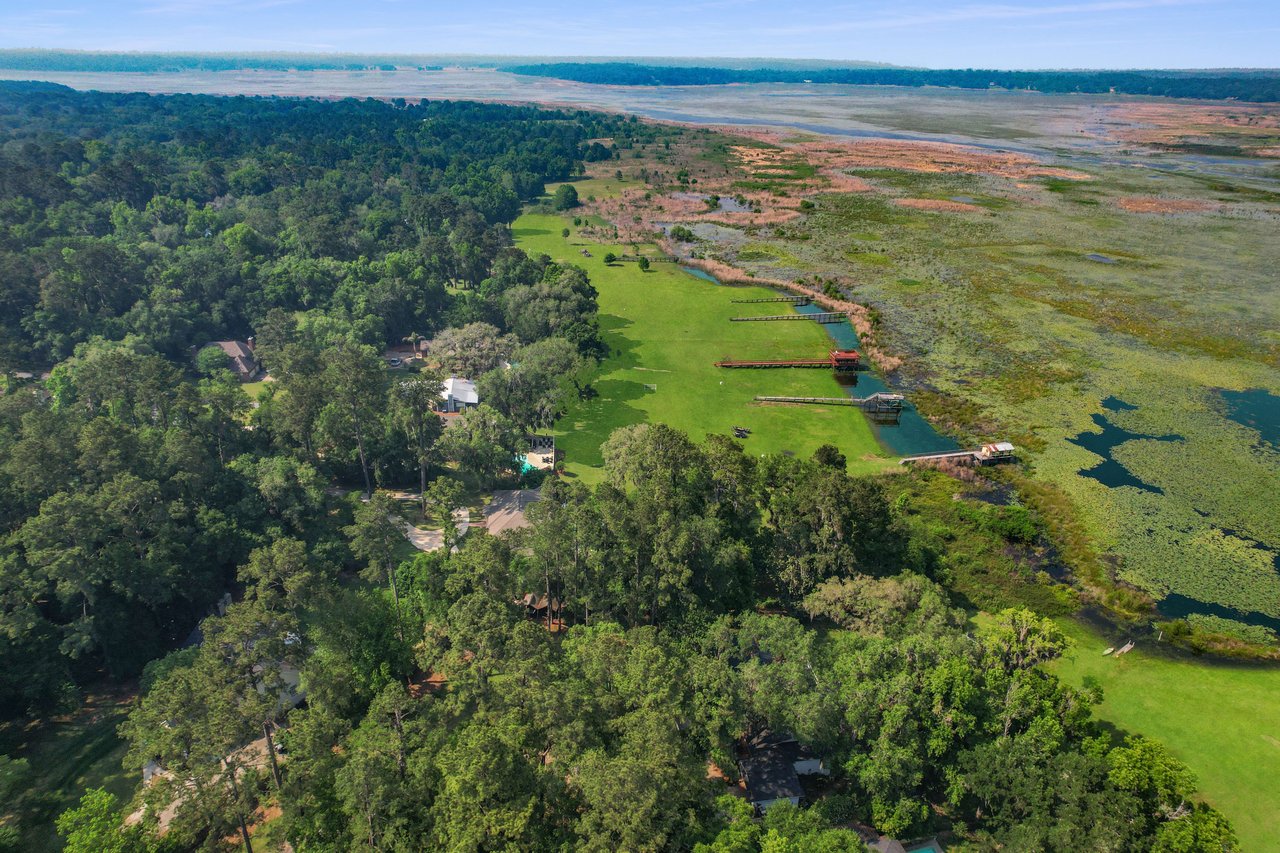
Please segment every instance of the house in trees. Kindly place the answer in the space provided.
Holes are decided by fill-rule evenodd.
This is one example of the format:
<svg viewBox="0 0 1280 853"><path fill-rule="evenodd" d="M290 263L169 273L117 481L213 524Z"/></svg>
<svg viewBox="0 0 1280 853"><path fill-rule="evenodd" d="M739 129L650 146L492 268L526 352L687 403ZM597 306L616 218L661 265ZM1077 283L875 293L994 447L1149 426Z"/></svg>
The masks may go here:
<svg viewBox="0 0 1280 853"><path fill-rule="evenodd" d="M496 536L508 530L528 527L530 523L526 516L526 510L532 504L541 499L541 493L534 488L524 490L499 490L494 492L491 502L484 508L485 526L489 533Z"/></svg>
<svg viewBox="0 0 1280 853"><path fill-rule="evenodd" d="M546 620L549 609L553 618L557 618L563 610L561 601L553 596L549 598L546 594L528 593L512 602L518 607L522 608L525 612L526 617L537 620Z"/></svg>
<svg viewBox="0 0 1280 853"><path fill-rule="evenodd" d="M250 382L258 378L262 371L261 366L254 354L253 337L247 341L229 340L212 342L209 346L217 346L226 354L231 363L231 368L237 375L242 382Z"/></svg>
<svg viewBox="0 0 1280 853"><path fill-rule="evenodd" d="M739 761L748 801L762 812L784 800L798 806L804 792L799 776L830 775L821 758L787 735L762 732L746 742L746 756Z"/></svg>
<svg viewBox="0 0 1280 853"><path fill-rule="evenodd" d="M803 793L799 778L792 765L781 752L773 750L764 750L742 760L740 764L748 801L759 811L763 812L782 801L798 806Z"/></svg>
<svg viewBox="0 0 1280 853"><path fill-rule="evenodd" d="M475 383L468 379L451 376L443 384L443 389L441 393L442 402L439 407L441 412L449 414L456 414L467 408L476 406L480 403Z"/></svg>

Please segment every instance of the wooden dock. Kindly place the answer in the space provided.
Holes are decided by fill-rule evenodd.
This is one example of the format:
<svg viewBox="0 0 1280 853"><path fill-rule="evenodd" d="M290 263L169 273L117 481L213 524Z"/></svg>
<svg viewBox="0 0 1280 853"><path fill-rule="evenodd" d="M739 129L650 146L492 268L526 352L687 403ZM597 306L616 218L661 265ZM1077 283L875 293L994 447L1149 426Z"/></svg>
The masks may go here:
<svg viewBox="0 0 1280 853"><path fill-rule="evenodd" d="M715 367L732 369L793 368L829 368L839 375L850 375L859 368L861 360L860 352L854 350L832 349L825 358L813 358L758 360L740 360L726 359L715 362Z"/></svg>
<svg viewBox="0 0 1280 853"><path fill-rule="evenodd" d="M796 305L808 305L811 301L811 297L807 296L776 296L776 297L745 299L737 299L731 300L732 303L739 304L764 303L788 303Z"/></svg>
<svg viewBox="0 0 1280 853"><path fill-rule="evenodd" d="M1016 459L1014 446L1006 441L982 445L980 448L935 453L917 454L904 457L900 460L900 465L908 465L916 462L949 459L971 461L983 465L999 464L1005 462L1010 462Z"/></svg>
<svg viewBox="0 0 1280 853"><path fill-rule="evenodd" d="M756 402L816 405L854 406L868 411L885 413L900 412L906 403L903 395L880 392L864 397L806 397L784 396L763 396L759 395L754 398Z"/></svg>
<svg viewBox="0 0 1280 853"><path fill-rule="evenodd" d="M769 321L809 320L820 323L836 323L848 320L848 315L840 312L820 312L807 314L774 315L750 317L733 317L730 322Z"/></svg>
<svg viewBox="0 0 1280 853"><path fill-rule="evenodd" d="M795 368L830 368L832 363L828 357L819 359L801 359L766 361L751 361L729 360L720 361L715 363L715 367L734 369Z"/></svg>

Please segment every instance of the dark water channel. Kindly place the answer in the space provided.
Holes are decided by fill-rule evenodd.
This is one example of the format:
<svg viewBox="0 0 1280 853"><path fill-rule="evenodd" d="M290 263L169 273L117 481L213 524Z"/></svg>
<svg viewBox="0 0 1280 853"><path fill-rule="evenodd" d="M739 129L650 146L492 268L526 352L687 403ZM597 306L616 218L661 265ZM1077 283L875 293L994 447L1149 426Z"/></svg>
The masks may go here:
<svg viewBox="0 0 1280 853"><path fill-rule="evenodd" d="M873 432L883 447L895 455L907 455L961 449L955 441L939 433L909 404L902 411L897 423L882 423L872 418L868 418ZM850 397L866 397L878 392L889 393L901 393L896 389L892 388L874 371L867 369L856 372L856 383L843 386ZM861 351L857 334L848 322L821 324L836 348ZM794 306L797 312L807 314L821 313L827 310L816 304Z"/></svg>
<svg viewBox="0 0 1280 853"><path fill-rule="evenodd" d="M1092 419L1100 432L1083 432L1066 440L1102 458L1100 462L1090 468L1078 471L1083 476L1090 477L1110 488L1129 486L1157 494L1164 494L1161 488L1143 481L1113 457L1113 450L1126 442L1137 439L1166 442L1181 441L1183 437L1175 434L1157 435L1132 432L1113 423L1105 414L1093 414ZM1113 412L1130 411L1138 407L1112 396L1102 401L1103 408Z"/></svg>
<svg viewBox="0 0 1280 853"><path fill-rule="evenodd" d="M1264 627L1280 633L1280 619L1255 611L1243 612L1218 604L1199 601L1179 594L1170 594L1159 602L1157 609L1162 616L1176 619L1198 614L1215 616L1254 626ZM1280 571L1279 564L1276 571Z"/></svg>
<svg viewBox="0 0 1280 853"><path fill-rule="evenodd" d="M1262 443L1269 445L1271 449L1280 451L1280 396L1272 393L1265 389L1258 388L1241 391L1224 390L1218 391L1225 405L1225 415L1229 420L1257 432Z"/></svg>

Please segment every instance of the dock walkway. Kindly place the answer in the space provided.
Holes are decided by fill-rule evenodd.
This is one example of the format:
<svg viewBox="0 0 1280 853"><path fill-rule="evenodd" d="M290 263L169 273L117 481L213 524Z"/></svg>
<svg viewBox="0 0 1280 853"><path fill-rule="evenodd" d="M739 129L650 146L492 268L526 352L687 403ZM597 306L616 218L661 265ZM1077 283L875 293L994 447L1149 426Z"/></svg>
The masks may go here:
<svg viewBox="0 0 1280 853"><path fill-rule="evenodd" d="M745 299L737 299L731 300L732 303L739 304L766 303L788 303L796 305L807 305L811 303L811 297L807 296L776 296L772 297Z"/></svg>
<svg viewBox="0 0 1280 853"><path fill-rule="evenodd" d="M820 323L837 323L848 320L848 315L840 312L816 312L818 313L802 314L774 315L730 318L732 322L771 321L785 321L808 320Z"/></svg>
<svg viewBox="0 0 1280 853"><path fill-rule="evenodd" d="M878 392L866 397L809 397L787 396L768 396L758 395L753 399L757 402L820 405L853 406L874 411L901 410L905 404L905 399L902 395Z"/></svg>
<svg viewBox="0 0 1280 853"><path fill-rule="evenodd" d="M995 464L1014 461L1016 457L1014 445L1007 442L988 443L976 449L969 449L934 453L916 454L904 457L900 461L901 466L917 462L935 460L958 459L970 459L982 465Z"/></svg>

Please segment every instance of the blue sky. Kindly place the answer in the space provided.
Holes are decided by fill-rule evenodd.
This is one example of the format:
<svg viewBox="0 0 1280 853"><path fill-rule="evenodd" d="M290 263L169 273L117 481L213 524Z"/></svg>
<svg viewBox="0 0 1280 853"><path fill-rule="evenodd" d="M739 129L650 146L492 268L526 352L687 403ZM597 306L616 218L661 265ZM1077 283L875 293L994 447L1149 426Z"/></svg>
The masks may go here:
<svg viewBox="0 0 1280 853"><path fill-rule="evenodd" d="M153 51L257 51L782 57L857 59L936 67L1280 67L1280 0L934 0L771 1L765 0L582 0L548 3L507 0L61 0L0 0L0 46Z"/></svg>

